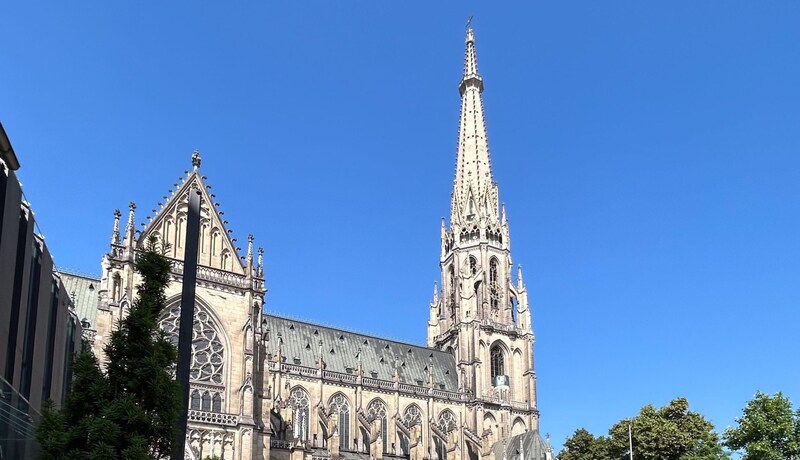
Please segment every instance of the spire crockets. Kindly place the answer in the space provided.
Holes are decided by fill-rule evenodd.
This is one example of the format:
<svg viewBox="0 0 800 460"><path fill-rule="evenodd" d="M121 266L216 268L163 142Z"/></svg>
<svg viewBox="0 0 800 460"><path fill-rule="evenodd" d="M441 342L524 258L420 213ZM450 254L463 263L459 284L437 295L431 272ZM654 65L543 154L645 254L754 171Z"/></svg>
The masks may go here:
<svg viewBox="0 0 800 460"><path fill-rule="evenodd" d="M483 81L478 72L474 33L473 28L468 28L466 35L466 46L463 77L459 85L459 91L462 98L456 170L451 206L451 224L481 218L498 219L498 199L497 190L492 177L481 92L484 88Z"/></svg>

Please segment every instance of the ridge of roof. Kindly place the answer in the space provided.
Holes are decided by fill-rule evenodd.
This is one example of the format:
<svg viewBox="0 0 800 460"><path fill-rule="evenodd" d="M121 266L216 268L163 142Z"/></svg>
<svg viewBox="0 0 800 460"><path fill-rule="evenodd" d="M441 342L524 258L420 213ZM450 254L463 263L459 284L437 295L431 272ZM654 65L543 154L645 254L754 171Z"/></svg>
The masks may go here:
<svg viewBox="0 0 800 460"><path fill-rule="evenodd" d="M76 269L68 268L59 268L56 270L59 274L63 274L86 279L99 282L101 281L101 276L93 273L84 272Z"/></svg>
<svg viewBox="0 0 800 460"><path fill-rule="evenodd" d="M305 324L310 326L333 330L344 333L357 335L363 337L386 341L405 346L409 346L434 352L449 354L445 351L405 341L397 340L393 338L381 337L373 334L361 332L330 325L327 325L311 322L312 321L289 316L285 314L270 313L264 312L265 316L269 316L277 319Z"/></svg>

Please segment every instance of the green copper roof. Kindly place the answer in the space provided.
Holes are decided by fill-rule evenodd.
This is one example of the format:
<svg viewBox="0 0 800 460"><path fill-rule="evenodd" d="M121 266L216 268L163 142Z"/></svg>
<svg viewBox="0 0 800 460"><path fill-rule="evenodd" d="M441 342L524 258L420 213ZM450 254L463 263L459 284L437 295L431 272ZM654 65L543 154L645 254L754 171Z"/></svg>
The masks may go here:
<svg viewBox="0 0 800 460"><path fill-rule="evenodd" d="M454 357L447 352L370 336L271 315L265 315L266 326L269 330L268 351L276 354L279 341L282 341L282 351L286 363L315 368L321 347L322 356L326 366L326 370L344 373L355 373L358 368L360 359L364 376L388 381L392 381L395 366L397 366L401 383L428 386L428 373L432 373L434 388L458 392L458 376Z"/></svg>
<svg viewBox="0 0 800 460"><path fill-rule="evenodd" d="M91 325L92 329L96 329L96 322L98 303L98 293L100 286L100 280L89 275L80 274L72 272L61 271L59 274L63 284L69 296L74 299L77 316L80 321L88 320Z"/></svg>

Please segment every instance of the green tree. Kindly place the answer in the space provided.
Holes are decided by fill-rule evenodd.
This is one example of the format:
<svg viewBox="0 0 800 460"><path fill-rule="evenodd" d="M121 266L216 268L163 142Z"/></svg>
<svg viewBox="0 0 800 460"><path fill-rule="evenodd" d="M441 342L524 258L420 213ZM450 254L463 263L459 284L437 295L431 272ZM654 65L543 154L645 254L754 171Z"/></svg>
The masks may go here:
<svg viewBox="0 0 800 460"><path fill-rule="evenodd" d="M585 429L581 428L565 440L563 449L557 456L559 460L610 460L608 449L608 439L602 436L596 437Z"/></svg>
<svg viewBox="0 0 800 460"><path fill-rule="evenodd" d="M178 384L171 378L178 352L157 326L157 319L165 304L164 290L169 283L170 263L158 250L157 240L151 239L137 260L136 267L142 280L138 288L138 297L127 315L112 334L105 350L108 361L106 372L102 371L88 346L84 345L76 357L72 391L61 411L48 406L37 431L37 437L42 447L42 459L159 459L169 455L177 434L176 421L182 406Z"/></svg>
<svg viewBox="0 0 800 460"><path fill-rule="evenodd" d="M783 460L796 458L800 459L800 411L793 414L791 402L780 391L774 395L770 395L759 392L747 404L743 410L743 415L736 420L738 426L734 428L728 428L723 435L725 446L733 450L744 450L742 460Z"/></svg>
<svg viewBox="0 0 800 460"><path fill-rule="evenodd" d="M618 459L627 458L629 451L629 425L630 423L633 442L633 455L636 460L713 460L729 458L720 445L718 436L713 430L713 424L700 414L689 410L689 402L684 398L677 398L658 410L652 405L645 405L636 417L616 423L609 431L610 438L609 449L612 458Z"/></svg>

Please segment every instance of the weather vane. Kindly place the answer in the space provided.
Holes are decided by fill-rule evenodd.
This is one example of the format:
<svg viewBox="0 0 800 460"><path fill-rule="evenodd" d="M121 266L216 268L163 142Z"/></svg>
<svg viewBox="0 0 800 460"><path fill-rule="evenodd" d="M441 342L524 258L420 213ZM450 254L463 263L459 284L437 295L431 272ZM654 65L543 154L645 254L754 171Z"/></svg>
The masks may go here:
<svg viewBox="0 0 800 460"><path fill-rule="evenodd" d="M466 28L470 28L471 23L473 19L473 17L474 16L470 15L467 20L466 24Z"/></svg>

